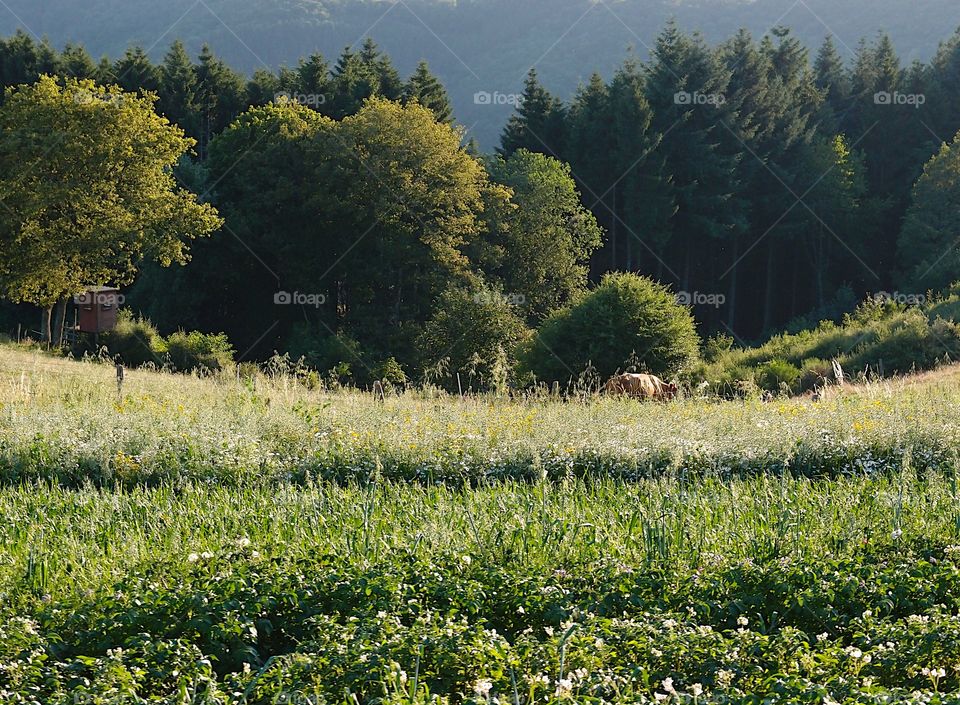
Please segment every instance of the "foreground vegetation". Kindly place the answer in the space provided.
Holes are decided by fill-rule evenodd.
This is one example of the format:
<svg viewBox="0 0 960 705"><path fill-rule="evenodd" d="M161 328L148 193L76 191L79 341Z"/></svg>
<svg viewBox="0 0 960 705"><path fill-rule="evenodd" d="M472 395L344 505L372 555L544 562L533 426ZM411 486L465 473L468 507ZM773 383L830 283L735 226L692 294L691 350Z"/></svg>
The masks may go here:
<svg viewBox="0 0 960 705"><path fill-rule="evenodd" d="M819 481L764 477L726 482L665 480L513 484L462 491L386 483L365 487L137 489L121 493L31 486L0 491L2 554L0 565L0 696L7 702L130 702L338 702L347 690L361 702L426 702L430 694L475 702L647 702L669 693L678 700L760 702L760 694L775 696L774 702L884 702L892 694L948 692L957 687L960 645L957 488L952 481L905 472L891 477Z"/></svg>
<svg viewBox="0 0 960 705"><path fill-rule="evenodd" d="M490 479L694 477L728 477L767 473L787 473L815 477L896 471L908 460L924 470L952 470L960 443L955 417L960 391L955 385L908 389L893 384L868 386L861 395L833 398L816 405L803 400L722 403L698 398L661 406L584 394L563 402L550 396L457 398L430 388L375 402L369 393L309 391L293 374L203 379L179 374L129 370L119 398L112 365L54 359L40 353L4 350L0 355L0 478L8 482L47 480L71 486L208 482L243 485L254 475L261 481L307 483L311 478L344 482L388 479L458 485Z"/></svg>
<svg viewBox="0 0 960 705"><path fill-rule="evenodd" d="M955 479L959 388L946 370L935 385L877 384L816 404L801 400L723 402L691 399L658 405L599 398L453 398L430 388L375 403L368 394L312 391L294 374L199 377L130 370L118 397L112 366L66 360L7 346L0 358L0 703L310 703L811 702L952 702L960 684L960 490Z"/></svg>

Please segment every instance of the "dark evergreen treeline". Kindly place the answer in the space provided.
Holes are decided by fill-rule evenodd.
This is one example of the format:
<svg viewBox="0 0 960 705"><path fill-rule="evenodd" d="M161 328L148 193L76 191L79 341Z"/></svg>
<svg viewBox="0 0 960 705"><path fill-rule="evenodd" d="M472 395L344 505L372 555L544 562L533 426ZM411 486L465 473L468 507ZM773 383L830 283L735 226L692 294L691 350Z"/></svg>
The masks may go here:
<svg viewBox="0 0 960 705"><path fill-rule="evenodd" d="M726 326L742 335L758 336L812 310L826 314L855 295L889 289L902 281L898 261L898 238L912 185L931 156L960 129L960 33L941 45L932 63L903 67L887 35L861 42L852 61L846 61L829 37L814 56L782 27L756 42L745 30L715 48L669 24L659 37L648 64L629 58L609 80L596 75L566 104L548 92L531 70L521 106L504 130L500 150L507 155L520 147L552 154L570 163L586 200L607 232L604 249L595 259L594 270L626 269L653 275L708 303L697 308L698 318L713 330Z"/></svg>
<svg viewBox="0 0 960 705"><path fill-rule="evenodd" d="M669 24L660 35L648 63L629 57L611 77L594 76L567 103L550 94L531 70L521 107L504 129L500 151L507 156L520 148L552 154L570 163L584 201L605 229L605 239L591 266L594 279L609 270L628 270L650 275L687 294L705 331L728 330L753 339L800 316L834 315L868 291L891 290L904 282L898 254L911 246L899 237L912 186L927 161L960 127L960 32L942 45L930 63L904 66L885 34L860 44L848 60L829 38L814 55L782 27L757 41L744 30L715 48ZM336 119L355 114L370 95L406 102L414 98L445 122L453 120L446 92L424 63L405 81L371 40L358 51L346 49L332 66L317 53L294 67L242 76L205 48L194 61L177 41L157 65L140 48L131 48L120 59L94 61L81 47L68 45L61 52L22 33L0 42L0 83L7 86L31 82L44 73L91 78L129 90L146 89L159 94L158 110L198 140L199 169L183 164L179 176L202 194L207 191L205 163L210 142L249 107L268 104L280 93ZM189 266L177 285L190 286Z"/></svg>
<svg viewBox="0 0 960 705"><path fill-rule="evenodd" d="M96 63L83 47L69 44L60 52L45 41L37 42L22 31L7 40L0 40L0 85L5 87L34 82L42 74L92 79L103 85L118 85L126 91L149 90L159 95L157 110L198 141L197 153L204 160L209 142L249 107L267 104L282 94L337 119L355 113L367 98L374 96L405 102L413 98L432 110L442 121L450 121L452 112L446 92L423 61L405 82L389 59L369 38L358 51L346 47L332 67L321 54L312 54L293 68L281 67L276 73L261 68L248 78L227 65L205 46L195 61L189 56L182 42L173 42L160 64L153 63L142 47L131 47L116 61L104 56Z"/></svg>

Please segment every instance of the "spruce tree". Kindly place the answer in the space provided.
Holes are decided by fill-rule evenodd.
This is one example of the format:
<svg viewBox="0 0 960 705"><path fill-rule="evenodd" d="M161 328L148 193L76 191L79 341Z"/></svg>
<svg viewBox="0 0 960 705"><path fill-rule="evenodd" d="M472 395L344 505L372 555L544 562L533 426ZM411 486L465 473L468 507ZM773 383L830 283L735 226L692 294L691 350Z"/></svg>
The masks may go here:
<svg viewBox="0 0 960 705"><path fill-rule="evenodd" d="M61 53L58 62L58 74L74 78L95 78L97 73L97 66L89 54L83 46L67 43Z"/></svg>
<svg viewBox="0 0 960 705"><path fill-rule="evenodd" d="M609 103L614 130L615 158L613 169L617 179L614 189L615 212L619 215L613 227L624 234L618 239L622 244L618 268L633 272L642 262L644 271L658 276L662 275L662 259L669 232L668 223L675 211L675 206L666 177L667 171L665 160L659 149L661 135L652 129L653 112L644 92L645 86L638 62L629 56L614 75L609 87Z"/></svg>
<svg viewBox="0 0 960 705"><path fill-rule="evenodd" d="M116 84L126 91L133 92L140 90L157 92L160 86L160 73L141 47L137 46L127 50L123 56L115 62L113 71Z"/></svg>
<svg viewBox="0 0 960 705"><path fill-rule="evenodd" d="M208 46L203 45L196 67L197 97L200 119L200 130L198 150L202 158L205 154L207 146L214 135L219 133L239 115L247 105L246 94L246 86L242 78L222 61L216 57Z"/></svg>
<svg viewBox="0 0 960 705"><path fill-rule="evenodd" d="M819 49L814 63L815 83L823 97L823 106L819 118L825 131L835 133L840 130L841 118L849 105L851 90L849 74L831 36L828 35Z"/></svg>
<svg viewBox="0 0 960 705"><path fill-rule="evenodd" d="M520 103L514 115L510 117L501 136L501 144L497 151L504 156L509 156L516 150L521 148L558 157L562 154L565 137L565 110L561 101L549 93L540 83L535 68L531 68L527 76Z"/></svg>
<svg viewBox="0 0 960 705"><path fill-rule="evenodd" d="M736 196L739 190L737 168L742 149L730 133L734 117L725 105L729 72L706 46L699 34L688 38L671 21L660 34L654 48L645 92L654 113L653 130L663 136L659 149L669 167L670 196L676 204L676 212L668 224L671 247L664 277L676 278L681 289L691 291L701 289L705 281L712 281L711 272L717 266L716 249L743 223L743 205Z"/></svg>
<svg viewBox="0 0 960 705"><path fill-rule="evenodd" d="M421 60L418 64L416 69L404 87L404 102L415 101L431 110L440 122L449 123L453 122L452 109L446 90L440 81L432 74L426 61Z"/></svg>
<svg viewBox="0 0 960 705"><path fill-rule="evenodd" d="M195 68L182 42L177 40L170 47L160 68L161 81L159 109L170 121L180 126L191 136L198 137L199 119L197 100L197 80Z"/></svg>

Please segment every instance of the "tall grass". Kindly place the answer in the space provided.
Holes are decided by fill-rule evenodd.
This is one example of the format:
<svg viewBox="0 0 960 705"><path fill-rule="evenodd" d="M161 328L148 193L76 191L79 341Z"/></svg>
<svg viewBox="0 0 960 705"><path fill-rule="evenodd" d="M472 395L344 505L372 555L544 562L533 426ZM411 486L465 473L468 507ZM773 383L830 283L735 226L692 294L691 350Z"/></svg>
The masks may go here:
<svg viewBox="0 0 960 705"><path fill-rule="evenodd" d="M887 382L817 404L801 400L721 402L693 399L663 405L594 397L564 402L549 398L453 397L425 392L408 393L380 404L356 390L330 393L307 389L292 376L237 378L229 374L208 378L130 370L118 398L113 368L0 349L0 480L10 483L43 478L78 487L88 480L101 484L216 482L238 484L256 481L305 482L312 478L362 482L379 477L455 484L507 478L530 480L571 476L637 478L663 476L736 476L770 472L817 476L856 475L895 470L910 456L922 470L952 471L960 444L956 415L960 400L960 387L956 383L912 389Z"/></svg>
<svg viewBox="0 0 960 705"><path fill-rule="evenodd" d="M395 560L397 556L427 561L469 555L482 563L511 565L525 572L548 572L566 566L601 561L674 570L679 575L708 566L791 557L799 560L851 556L867 543L883 547L921 540L948 544L960 541L960 497L954 480L938 476L922 479L910 472L875 478L846 478L830 481L765 476L731 481L709 480L693 482L665 478L624 484L613 480L528 484L508 482L463 491L444 487L386 483L364 487L316 486L151 488L133 487L120 492L91 489L75 491L45 484L6 488L0 494L0 545L4 546L0 568L0 592L12 593L43 564L42 590L56 596L106 587L130 571L153 561L208 551L220 556L233 550L238 539L247 538L263 555L294 563L321 552L334 554L359 567Z"/></svg>

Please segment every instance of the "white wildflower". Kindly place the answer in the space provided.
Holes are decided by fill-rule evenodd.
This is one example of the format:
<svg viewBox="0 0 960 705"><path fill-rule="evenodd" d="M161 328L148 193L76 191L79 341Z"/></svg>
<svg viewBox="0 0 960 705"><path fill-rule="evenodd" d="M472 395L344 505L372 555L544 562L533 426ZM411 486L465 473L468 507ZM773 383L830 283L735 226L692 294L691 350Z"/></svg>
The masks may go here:
<svg viewBox="0 0 960 705"><path fill-rule="evenodd" d="M493 686L492 680L486 679L479 679L473 686L473 691L478 697L487 698Z"/></svg>

